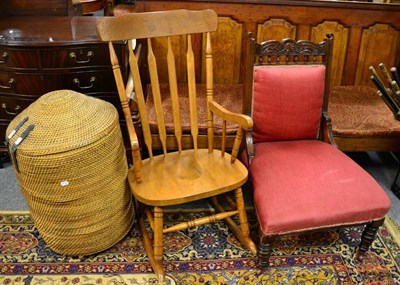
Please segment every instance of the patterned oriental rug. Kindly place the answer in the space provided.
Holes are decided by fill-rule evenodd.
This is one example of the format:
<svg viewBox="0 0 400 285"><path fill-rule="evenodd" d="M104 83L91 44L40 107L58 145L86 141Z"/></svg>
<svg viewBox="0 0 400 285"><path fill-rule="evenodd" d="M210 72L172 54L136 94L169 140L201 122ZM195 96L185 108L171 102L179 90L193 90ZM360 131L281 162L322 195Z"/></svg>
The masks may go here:
<svg viewBox="0 0 400 285"><path fill-rule="evenodd" d="M363 264L354 260L355 250L360 240L361 228L357 227L282 238L278 241L271 260L271 268L264 273L256 269L256 257L242 248L236 239L226 227L224 223L217 223L166 235L165 250L165 267L167 274L167 284L330 284L400 284L400 228L395 222L387 218ZM136 224L124 239L111 248L98 254L84 257L68 257L56 254L46 246L27 212L2 212L0 216L0 285L65 284L94 285L157 284L156 280L143 248L142 242ZM200 216L205 213L183 213L172 212L164 215L166 222L177 222L189 216ZM250 216L254 241L256 239L257 227L255 217Z"/></svg>

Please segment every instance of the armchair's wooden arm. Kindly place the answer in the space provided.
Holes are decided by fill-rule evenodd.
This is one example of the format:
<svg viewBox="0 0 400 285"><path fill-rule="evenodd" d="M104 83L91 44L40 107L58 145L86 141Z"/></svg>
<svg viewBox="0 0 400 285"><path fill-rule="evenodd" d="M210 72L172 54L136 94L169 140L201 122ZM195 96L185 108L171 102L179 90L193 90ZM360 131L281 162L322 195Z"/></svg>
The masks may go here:
<svg viewBox="0 0 400 285"><path fill-rule="evenodd" d="M321 125L323 129L322 132L323 137L323 141L324 141L333 145L337 147L337 145L334 140L332 130L332 126L331 119L328 113L327 112L323 112L323 116L322 117L323 121Z"/></svg>
<svg viewBox="0 0 400 285"><path fill-rule="evenodd" d="M248 130L246 133L246 150L247 166L249 167L255 155L254 150L252 135L252 130Z"/></svg>
<svg viewBox="0 0 400 285"><path fill-rule="evenodd" d="M253 125L253 121L251 117L248 116L243 114L235 113L229 111L214 101L210 101L208 102L211 112L218 116L224 120L238 124L239 126L245 130L247 130L252 129Z"/></svg>

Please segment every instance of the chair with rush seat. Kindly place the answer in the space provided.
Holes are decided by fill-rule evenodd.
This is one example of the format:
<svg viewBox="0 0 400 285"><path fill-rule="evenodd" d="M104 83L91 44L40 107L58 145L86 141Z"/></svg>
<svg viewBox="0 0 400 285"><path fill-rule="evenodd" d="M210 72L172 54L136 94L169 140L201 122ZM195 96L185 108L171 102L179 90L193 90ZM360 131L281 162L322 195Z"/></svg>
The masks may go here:
<svg viewBox="0 0 400 285"><path fill-rule="evenodd" d="M252 116L254 124L253 130L247 134L247 159L254 198L255 209L258 217L260 233L258 254L259 266L265 270L269 265L273 244L277 236L339 227L366 224L357 255L357 260L362 260L390 207L390 201L386 194L371 176L336 147L332 142L331 123L328 115L329 67L333 36L328 34L326 39L320 43L287 39L282 41L267 41L259 44L250 36L249 43L250 57L247 64L246 92L252 99Z"/></svg>
<svg viewBox="0 0 400 285"><path fill-rule="evenodd" d="M240 242L252 252L256 254L256 247L249 237L249 229L241 187L247 180L248 172L245 166L236 159L244 131L251 129L253 123L250 117L227 111L213 100L212 54L210 34L217 29L217 14L211 10L194 11L178 10L170 11L128 14L113 18L102 18L97 25L97 30L101 40L109 42L111 60L117 85L131 140L133 163L128 175L130 188L137 202L137 216L147 255L160 282L166 280L162 263L163 255L163 234L219 220L225 220ZM140 145L135 132L124 86L112 42L131 39L147 39L147 65L150 78L159 136L163 151L160 155L153 154L152 139L141 76L138 60L131 47L129 50L130 66L145 145ZM204 198L210 198L217 213L208 217L204 217L169 227L163 227L163 207L195 201ZM175 52L171 42L173 37L183 37L186 44L187 89L187 105L179 104L179 91L175 69ZM166 37L165 53L169 78L168 91L171 98L165 98L160 92L164 90L158 80L158 64L152 48L152 39L158 37ZM224 143L221 150L213 149L214 117L219 117L222 121L222 141L226 135L227 121L235 123L238 127L231 155L226 153ZM194 38L206 46L205 55L207 79L205 88L197 91L195 68L196 59L193 55L192 42ZM162 100L171 100L169 113L173 114L174 129L178 151L168 152ZM180 109L189 108L191 133L194 147L190 149L184 149L181 142L182 134ZM208 148L204 149L197 146L198 126L201 117L206 120L208 140ZM216 195L222 195L231 209L226 211L217 200ZM140 147L148 149L149 158L141 159ZM146 229L145 215L153 232L153 241ZM197 100L206 100L205 109L197 109ZM238 214L240 225L237 225L231 217ZM227 194L233 194L233 199ZM199 116L204 112L206 116ZM207 94L198 94L203 91Z"/></svg>

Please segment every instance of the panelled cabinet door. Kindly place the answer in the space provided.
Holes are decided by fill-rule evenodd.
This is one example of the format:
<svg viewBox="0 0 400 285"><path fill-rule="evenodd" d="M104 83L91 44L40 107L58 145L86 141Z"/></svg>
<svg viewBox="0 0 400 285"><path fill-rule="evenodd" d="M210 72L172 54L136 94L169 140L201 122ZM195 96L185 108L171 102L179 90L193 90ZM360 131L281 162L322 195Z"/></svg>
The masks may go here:
<svg viewBox="0 0 400 285"><path fill-rule="evenodd" d="M325 38L326 34L330 33L334 33L334 42L332 56L331 68L330 77L331 81L330 82L331 86L340 86L343 73L344 66L348 47L349 35L349 28L347 28L343 25L338 22L334 21L326 21L316 26L311 28L311 41L317 42L321 42Z"/></svg>
<svg viewBox="0 0 400 285"><path fill-rule="evenodd" d="M212 46L214 54L219 55L213 57L214 73L214 83L236 84L240 83L241 61L243 26L244 25L229 17L218 17L218 30L211 35ZM203 55L202 68L202 82L205 83L205 58ZM205 38L203 38L202 53L204 56L205 52Z"/></svg>
<svg viewBox="0 0 400 285"><path fill-rule="evenodd" d="M362 34L356 72L355 81L355 85L367 85L374 86L370 78L371 74L368 69L369 66L377 67L381 63L391 67L395 60L398 60L399 54L396 50L398 51L400 47L400 30L395 30L392 26L385 24L377 24L369 28L363 29Z"/></svg>

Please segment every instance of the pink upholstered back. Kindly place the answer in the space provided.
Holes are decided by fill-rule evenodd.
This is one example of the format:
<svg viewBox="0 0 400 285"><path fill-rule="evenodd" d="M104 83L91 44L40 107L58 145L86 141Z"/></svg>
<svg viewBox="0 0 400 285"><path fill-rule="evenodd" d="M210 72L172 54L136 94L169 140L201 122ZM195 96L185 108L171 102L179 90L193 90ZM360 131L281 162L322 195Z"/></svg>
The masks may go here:
<svg viewBox="0 0 400 285"><path fill-rule="evenodd" d="M253 114L252 116L254 121L253 138L254 143L260 142L292 140L315 139L317 138L321 114L324 93L325 65L298 65L270 66L255 66L254 73L254 87Z"/></svg>

